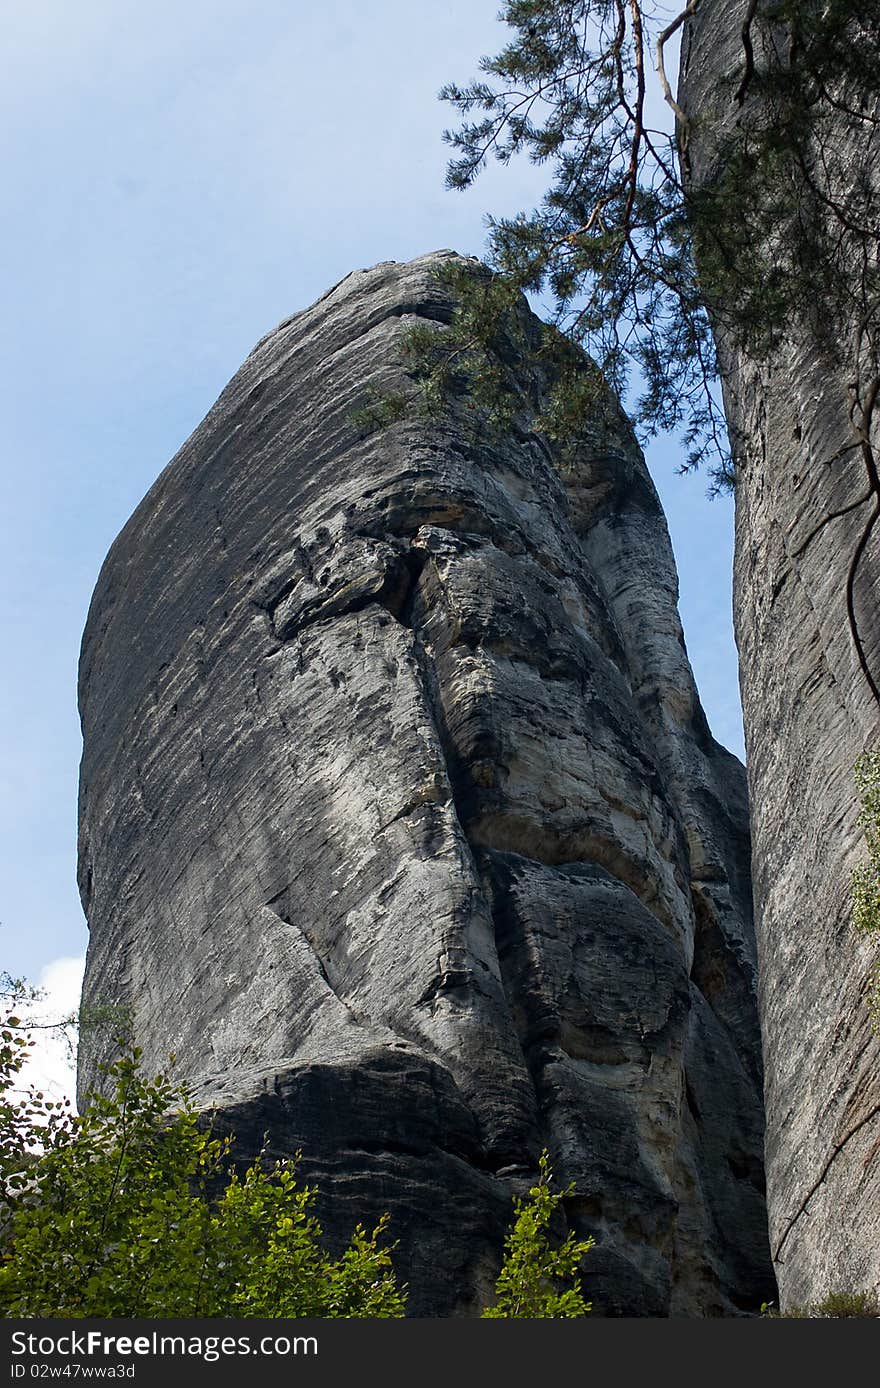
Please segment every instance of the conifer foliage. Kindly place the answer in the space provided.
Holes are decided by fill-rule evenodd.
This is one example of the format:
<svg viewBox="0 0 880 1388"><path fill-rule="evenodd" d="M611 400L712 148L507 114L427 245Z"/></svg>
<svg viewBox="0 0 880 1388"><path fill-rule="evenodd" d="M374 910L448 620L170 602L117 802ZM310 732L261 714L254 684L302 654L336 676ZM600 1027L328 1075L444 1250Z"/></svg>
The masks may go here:
<svg viewBox="0 0 880 1388"><path fill-rule="evenodd" d="M455 151L447 172L450 188L468 188L491 157L504 164L521 155L549 169L542 205L513 218L489 218L488 264L512 286L551 296L554 323L590 354L621 395L633 368L644 389L634 413L644 439L661 430L681 430L688 468L706 463L719 486L733 479L730 448L716 394L716 337L761 359L800 323L820 342L829 359L854 372L853 423L859 437L869 430L877 397L880 326L880 212L876 160L880 104L876 79L880 58L880 11L867 0L743 0L739 64L713 95L712 108L690 117L677 105L666 71L667 47L705 0L690 0L671 18L640 0L508 0L500 14L513 36L499 54L481 59L479 79L466 85L448 84L441 93L461 119L445 136ZM689 171L694 118L706 157L709 138L712 173L696 187ZM581 372L571 371L584 420L591 406ZM570 413L564 428L571 435L572 394L561 386L555 396ZM459 355L463 336L454 325L444 350ZM473 318L477 289L465 311Z"/></svg>

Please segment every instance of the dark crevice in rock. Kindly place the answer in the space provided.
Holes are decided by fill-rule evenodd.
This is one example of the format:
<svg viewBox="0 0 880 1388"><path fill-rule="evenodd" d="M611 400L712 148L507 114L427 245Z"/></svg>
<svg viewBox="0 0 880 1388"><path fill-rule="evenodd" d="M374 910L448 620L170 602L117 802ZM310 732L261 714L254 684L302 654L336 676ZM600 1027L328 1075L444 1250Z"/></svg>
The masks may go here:
<svg viewBox="0 0 880 1388"><path fill-rule="evenodd" d="M459 989L473 987L473 976L462 970L447 970L433 979L418 999L416 1005L421 1006L434 1000L439 994L452 992Z"/></svg>
<svg viewBox="0 0 880 1388"><path fill-rule="evenodd" d="M298 931L308 945L316 967L323 981L354 1022L369 1024L370 1019L354 1011L349 1002L335 985L326 961L322 956L317 939L298 922L293 922L288 906L289 888L285 888L264 904L285 925Z"/></svg>
<svg viewBox="0 0 880 1388"><path fill-rule="evenodd" d="M282 584L268 601L251 600L265 612L268 618L271 638L282 645L295 639L305 630L318 624L361 612L372 606L382 607L402 625L410 626L413 597L426 557L421 551L411 547L399 553L365 577L330 595L320 595L304 600L297 614L286 613L282 619L279 615L282 609L296 593L302 577L299 573Z"/></svg>
<svg viewBox="0 0 880 1388"><path fill-rule="evenodd" d="M688 1110L696 1125L699 1126L702 1117L699 1105L689 1081L685 1077L685 1099Z"/></svg>
<svg viewBox="0 0 880 1388"><path fill-rule="evenodd" d="M413 628L413 611L418 584L427 560L427 554L411 546L402 554L399 569L382 592L378 600L402 626Z"/></svg>
<svg viewBox="0 0 880 1388"><path fill-rule="evenodd" d="M694 949L691 978L724 1029L756 1087L763 1085L763 1070L757 1009L755 968L752 960L737 956L734 941L726 938L721 930L716 910L705 892L695 878L692 893L695 922Z"/></svg>
<svg viewBox="0 0 880 1388"><path fill-rule="evenodd" d="M870 1122L880 1114L880 1104L870 1110L835 1146L815 1180L800 1203L797 1209L787 1222L781 1235L776 1244L773 1255L775 1265L780 1263L782 1251L788 1239L799 1220L806 1214L810 1201L826 1181L835 1161L845 1149L850 1141Z"/></svg>
<svg viewBox="0 0 880 1388"><path fill-rule="evenodd" d="M680 939L680 928L660 900L659 888L643 860L627 856L613 840L575 830L565 835L557 835L549 831L542 832L530 823L523 824L514 818L489 815L479 820L465 819L466 830L475 852L487 850L513 855L525 861L556 869L575 868L582 865L595 865L624 886L674 939Z"/></svg>
<svg viewBox="0 0 880 1388"><path fill-rule="evenodd" d="M732 1173L737 1180L747 1181L764 1199L766 1189L766 1182L763 1162L756 1160L754 1154L734 1150L729 1153L727 1159Z"/></svg>
<svg viewBox="0 0 880 1388"><path fill-rule="evenodd" d="M364 338L368 336L383 324L389 321L406 317L414 317L426 321L433 321L445 326L450 325L455 307L450 303L445 304L438 301L431 304L415 301L391 306L390 308L369 316L367 322L359 332L342 343L334 350L333 354L348 351Z"/></svg>
<svg viewBox="0 0 880 1388"><path fill-rule="evenodd" d="M495 1168L483 1159L479 1152L434 1143L420 1146L403 1142L384 1141L378 1140L374 1142L358 1139L348 1150L351 1157L356 1158L359 1153L375 1157L387 1156L393 1158L410 1156L421 1159L439 1154L445 1155L464 1164L475 1173L495 1174Z"/></svg>

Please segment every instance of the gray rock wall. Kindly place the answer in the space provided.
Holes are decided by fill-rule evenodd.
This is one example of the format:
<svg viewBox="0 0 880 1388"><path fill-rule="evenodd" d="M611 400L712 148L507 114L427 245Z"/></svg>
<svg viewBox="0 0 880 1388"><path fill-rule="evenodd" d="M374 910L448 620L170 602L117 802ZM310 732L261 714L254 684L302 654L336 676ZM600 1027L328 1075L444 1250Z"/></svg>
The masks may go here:
<svg viewBox="0 0 880 1388"><path fill-rule="evenodd" d="M325 1224L335 1240L389 1208L413 1314L470 1314L492 1288L513 1193L524 1190L546 1144L560 1182L576 1181L569 1225L598 1239L584 1271L599 1314L738 1314L772 1296L763 1196L762 1121L745 779L741 765L712 739L698 701L677 615L677 578L659 501L628 426L610 397L597 414L594 440L566 470L530 426L529 405L543 381L523 373L524 414L502 439L472 425L465 398L433 422L416 413L365 438L349 419L370 390L404 385L400 333L414 319L448 322L452 304L433 273L450 252L355 273L260 342L115 541L98 582L83 643L80 880L91 932L84 999L130 1005L149 1066L176 1052L179 1070L250 1152L268 1130L275 1152L303 1151L303 1171L319 1183ZM81 1084L93 1082L101 1048L97 1038L83 1048ZM539 331L523 303L524 331Z"/></svg>
<svg viewBox="0 0 880 1388"><path fill-rule="evenodd" d="M852 769L856 758L880 736L878 707L859 665L845 609L847 574L873 503L865 501L866 477L848 418L848 373L830 362L815 337L798 325L770 358L758 363L720 340L727 412L737 444L735 607L752 813L753 861L766 1084L768 1197L771 1243L784 1306L820 1300L831 1291L880 1290L880 1040L872 1034L863 998L873 953L850 929L850 874L862 853ZM712 182L719 139L738 114L730 79L743 62L740 35L744 7L726 0L701 0L683 48L681 99L693 120L688 152L696 184ZM880 538L876 530L859 561L854 592L857 623L871 670L880 673L880 625L877 620ZM853 169L864 158L864 149L848 151Z"/></svg>

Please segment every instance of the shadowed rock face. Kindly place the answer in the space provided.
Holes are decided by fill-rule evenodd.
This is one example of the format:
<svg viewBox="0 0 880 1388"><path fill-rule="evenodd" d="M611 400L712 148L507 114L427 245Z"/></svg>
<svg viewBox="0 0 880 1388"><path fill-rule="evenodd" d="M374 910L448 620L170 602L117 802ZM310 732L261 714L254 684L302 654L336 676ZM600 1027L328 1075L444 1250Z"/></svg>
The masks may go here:
<svg viewBox="0 0 880 1388"><path fill-rule="evenodd" d="M275 1152L303 1151L303 1171L320 1186L324 1223L335 1241L390 1208L412 1314L469 1314L492 1288L513 1193L523 1191L546 1144L561 1182L576 1181L570 1226L597 1237L587 1276L597 1313L647 1315L737 1313L772 1295L763 1201L762 1122L745 780L741 765L709 736L677 620L677 580L661 506L627 424L609 398L576 465L563 470L524 415L502 440L466 424L466 399L429 424L418 412L366 438L349 421L370 388L400 387L399 334L414 317L447 322L452 305L434 273L450 252L355 273L260 343L133 516L108 555L92 604L82 652L81 886L91 929L85 1001L129 1003L148 1065L175 1051L180 1071L251 1151L268 1130ZM95 1043L83 1052L82 1082L95 1078ZM523 303L522 331L540 330ZM543 384L523 375L525 399Z"/></svg>
<svg viewBox="0 0 880 1388"><path fill-rule="evenodd" d="M880 738L880 712L860 667L847 618L847 577L874 505L849 421L849 371L832 362L814 334L800 325L760 363L720 339L726 410L738 451L734 612L740 663L753 833L756 924L760 962L760 1006L766 1076L768 1202L770 1233L783 1307L820 1300L832 1291L880 1290L880 1038L872 1034L863 997L875 952L854 937L850 924L850 873L863 854L852 768L858 756ZM719 142L740 112L733 96L742 62L741 28L745 7L726 0L701 0L683 45L681 101L694 119L688 149L693 181L702 186L715 177ZM855 617L869 667L880 679L880 627L876 615L880 580L880 533L876 528L861 553L854 582ZM844 141L833 155L844 186L851 170L870 165L870 147L847 148Z"/></svg>

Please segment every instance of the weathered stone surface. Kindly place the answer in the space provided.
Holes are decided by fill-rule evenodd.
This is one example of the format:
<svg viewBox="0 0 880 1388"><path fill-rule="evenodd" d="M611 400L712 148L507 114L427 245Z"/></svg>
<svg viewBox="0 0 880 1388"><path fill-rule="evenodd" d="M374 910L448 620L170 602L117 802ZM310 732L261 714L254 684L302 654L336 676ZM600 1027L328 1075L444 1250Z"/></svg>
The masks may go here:
<svg viewBox="0 0 880 1388"><path fill-rule="evenodd" d="M82 653L81 885L91 930L85 999L128 1002L149 1064L175 1050L180 1070L251 1149L268 1129L276 1151L300 1149L334 1239L389 1208L414 1314L469 1314L490 1291L511 1206L547 1144L559 1179L578 1183L568 1220L598 1238L587 1273L597 1312L608 1314L727 1314L754 1309L772 1292L763 1204L762 1119L743 767L711 739L696 693L676 612L677 583L664 517L630 429L611 400L597 414L595 441L567 472L530 427L527 400L542 384L525 376L523 418L502 440L468 425L463 404L431 424L417 413L363 438L348 418L370 389L400 386L399 335L412 317L447 322L451 303L434 274L443 254L355 273L261 342L138 509L110 551L93 600ZM84 1051L82 1081L94 1079L95 1052Z"/></svg>
<svg viewBox="0 0 880 1388"><path fill-rule="evenodd" d="M768 1199L771 1239L783 1306L820 1300L832 1290L880 1290L880 1039L872 1035L863 998L873 953L850 929L850 874L861 853L852 769L857 757L880 737L880 712L858 663L846 613L847 573L874 502L866 498L866 473L850 427L847 373L828 359L813 335L800 324L769 359L758 363L720 339L727 412L737 446L735 617L739 651L752 817L756 919L760 965L760 1004L766 1076ZM701 0L683 45L681 102L694 118L687 151L694 181L703 185L714 177L719 139L739 114L732 77L742 65L742 7L727 0ZM858 563L855 585L856 618L870 669L880 672L880 625L876 619L880 553L876 529ZM849 150L853 169L866 151Z"/></svg>

